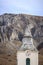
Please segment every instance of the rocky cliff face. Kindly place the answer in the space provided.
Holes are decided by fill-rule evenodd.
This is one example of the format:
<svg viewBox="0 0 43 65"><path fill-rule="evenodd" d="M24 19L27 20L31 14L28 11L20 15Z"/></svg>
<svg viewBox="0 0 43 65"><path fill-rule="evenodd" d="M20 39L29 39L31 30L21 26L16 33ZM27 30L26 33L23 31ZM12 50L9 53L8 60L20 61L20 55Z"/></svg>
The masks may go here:
<svg viewBox="0 0 43 65"><path fill-rule="evenodd" d="M8 41L8 42L14 42L16 40L21 42L24 35L25 34L25 31L28 31L28 30L26 30L27 29L27 25L29 28L28 28L31 31L32 36L34 40L36 41L36 44L35 43L36 47L37 47L39 44L43 43L43 17L40 17L40 16L31 16L31 15L26 15L26 14L3 14L3 15L0 15L0 43L4 43ZM32 24L31 26L30 24ZM30 26L29 25L30 25ZM33 27L32 26L33 26ZM31 27L32 27L32 28Z"/></svg>

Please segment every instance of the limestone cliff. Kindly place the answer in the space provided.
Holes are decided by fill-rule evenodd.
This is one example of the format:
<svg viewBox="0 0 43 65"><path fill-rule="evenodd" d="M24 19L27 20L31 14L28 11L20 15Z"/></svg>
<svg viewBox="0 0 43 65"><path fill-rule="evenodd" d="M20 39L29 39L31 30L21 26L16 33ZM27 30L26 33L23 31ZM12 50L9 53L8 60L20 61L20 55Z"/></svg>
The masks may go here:
<svg viewBox="0 0 43 65"><path fill-rule="evenodd" d="M36 41L34 41L35 46L39 49L37 50L40 50L39 59L39 65L43 65L43 51L42 53L43 49L43 17L39 16L35 16L23 14L2 14L4 15L0 15L0 65L17 65L17 50L21 47L22 43L23 45L22 40L24 36L24 34L28 34L29 33L31 36L32 34L32 38ZM31 33L28 32L30 32L31 30Z"/></svg>
<svg viewBox="0 0 43 65"><path fill-rule="evenodd" d="M9 42L15 42L13 41L17 40L21 42L23 37L25 33L25 31L29 31L25 29L28 27L26 26L29 26L29 27L28 30L29 28L30 30L33 38L36 42L35 46L36 44L36 48L39 44L43 43L43 17L39 16L35 16L23 14L2 14L4 15L0 15L0 43L4 43L8 41ZM29 24L33 24L32 25L30 26L29 25ZM31 28L30 27L32 27L32 28L30 29ZM34 27L31 26L34 25L32 26Z"/></svg>

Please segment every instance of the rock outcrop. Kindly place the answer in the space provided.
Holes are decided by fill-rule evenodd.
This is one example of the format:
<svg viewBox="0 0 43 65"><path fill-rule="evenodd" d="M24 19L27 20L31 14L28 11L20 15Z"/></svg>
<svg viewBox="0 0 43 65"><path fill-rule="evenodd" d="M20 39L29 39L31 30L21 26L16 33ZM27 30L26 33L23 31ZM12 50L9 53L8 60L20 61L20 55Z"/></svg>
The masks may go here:
<svg viewBox="0 0 43 65"><path fill-rule="evenodd" d="M43 17L38 16L34 16L23 14L2 14L4 15L0 15L0 44L1 42L4 43L7 41L12 42L15 40L23 41L22 40L22 39L25 33L25 31L29 31L25 29L28 27L26 26L28 26L33 28L30 29L29 27L30 30L33 38L37 43L35 44L37 48L39 44L43 43ZM29 26L29 24L32 24L31 26ZM32 26L32 25L34 26L32 27Z"/></svg>
<svg viewBox="0 0 43 65"><path fill-rule="evenodd" d="M37 16L28 15L24 14L2 14L4 15L0 15L0 65L17 65L17 50L21 47L22 43L23 45L22 40L25 34L27 34L31 31L30 35L32 35L32 37L35 41L34 40L34 44L38 50L40 50L39 59L39 65L43 65L43 54L42 56L43 52L41 51L43 51L43 17ZM42 48L41 50L40 48L41 48Z"/></svg>

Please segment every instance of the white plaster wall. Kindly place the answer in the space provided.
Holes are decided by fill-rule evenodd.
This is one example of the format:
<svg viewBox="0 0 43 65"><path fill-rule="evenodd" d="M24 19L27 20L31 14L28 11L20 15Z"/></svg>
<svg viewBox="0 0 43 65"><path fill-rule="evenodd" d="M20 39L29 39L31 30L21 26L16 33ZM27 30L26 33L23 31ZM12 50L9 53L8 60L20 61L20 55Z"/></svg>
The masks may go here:
<svg viewBox="0 0 43 65"><path fill-rule="evenodd" d="M30 56L30 65L38 65L38 53L34 52L35 53L32 52Z"/></svg>
<svg viewBox="0 0 43 65"><path fill-rule="evenodd" d="M26 57L24 52L18 52L17 55L17 65L26 65L25 61L26 63L25 57L26 59Z"/></svg>
<svg viewBox="0 0 43 65"><path fill-rule="evenodd" d="M22 52L18 52L17 55L17 65L26 65L26 58L30 58L30 65L38 65L38 53L36 52L30 52L32 53L28 56L26 56L26 53L21 51Z"/></svg>

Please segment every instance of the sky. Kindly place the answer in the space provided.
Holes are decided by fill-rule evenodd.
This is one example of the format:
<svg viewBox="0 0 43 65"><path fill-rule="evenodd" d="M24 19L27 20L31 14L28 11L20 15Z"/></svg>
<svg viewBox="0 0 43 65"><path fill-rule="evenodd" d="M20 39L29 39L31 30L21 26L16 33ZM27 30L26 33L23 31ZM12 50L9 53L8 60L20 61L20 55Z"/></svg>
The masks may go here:
<svg viewBox="0 0 43 65"><path fill-rule="evenodd" d="M43 16L43 0L0 0L0 15L6 13L21 14L21 13L24 14L35 15L39 16Z"/></svg>

